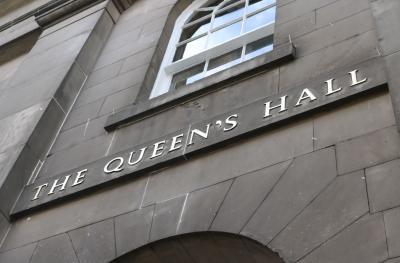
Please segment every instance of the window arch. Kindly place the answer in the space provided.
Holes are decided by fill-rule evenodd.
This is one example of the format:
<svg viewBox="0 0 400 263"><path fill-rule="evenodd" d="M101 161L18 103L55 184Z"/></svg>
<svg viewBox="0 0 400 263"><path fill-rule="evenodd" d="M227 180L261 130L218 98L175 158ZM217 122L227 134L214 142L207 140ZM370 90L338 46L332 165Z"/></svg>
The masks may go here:
<svg viewBox="0 0 400 263"><path fill-rule="evenodd" d="M272 50L276 8L276 0L196 0L178 17L154 86L149 98L154 98L171 90L178 89L210 75Z"/></svg>

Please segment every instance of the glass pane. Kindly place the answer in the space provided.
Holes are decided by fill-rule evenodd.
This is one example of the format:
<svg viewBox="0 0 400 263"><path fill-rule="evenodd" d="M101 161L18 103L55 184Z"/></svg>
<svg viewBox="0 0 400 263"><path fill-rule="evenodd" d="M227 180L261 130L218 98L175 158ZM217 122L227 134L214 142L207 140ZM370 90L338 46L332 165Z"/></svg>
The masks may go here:
<svg viewBox="0 0 400 263"><path fill-rule="evenodd" d="M229 5L240 1L241 0L225 0L225 1L221 6L221 8L225 7Z"/></svg>
<svg viewBox="0 0 400 263"><path fill-rule="evenodd" d="M250 17L248 17L245 23L245 32L248 32L252 30L271 23L275 21L275 14L276 8L275 6L271 8L258 13Z"/></svg>
<svg viewBox="0 0 400 263"><path fill-rule="evenodd" d="M212 12L212 10L196 10L193 15L187 23L191 22L196 21L196 20L211 14Z"/></svg>
<svg viewBox="0 0 400 263"><path fill-rule="evenodd" d="M206 39L207 35L204 36L199 38L181 46L177 48L174 59L174 61L176 61L181 59L190 57L197 54L201 52L205 49Z"/></svg>
<svg viewBox="0 0 400 263"><path fill-rule="evenodd" d="M270 37L263 38L248 44L246 47L245 58L246 60L260 55L268 52L272 50L273 48L273 40L272 36L268 36Z"/></svg>
<svg viewBox="0 0 400 263"><path fill-rule="evenodd" d="M233 38L240 35L242 21L240 21L233 24L218 30L210 34L209 38L208 47L212 47L216 46Z"/></svg>
<svg viewBox="0 0 400 263"><path fill-rule="evenodd" d="M202 74L201 73L203 72L205 63L201 63L203 64L200 64L175 74L172 79L171 85L171 89L176 89L184 86L191 83L200 78Z"/></svg>
<svg viewBox="0 0 400 263"><path fill-rule="evenodd" d="M249 0L249 5L247 11L248 14L253 12L262 8L270 5L275 3L275 0Z"/></svg>
<svg viewBox="0 0 400 263"><path fill-rule="evenodd" d="M214 58L209 61L208 70L206 73L207 76L215 73L230 67L240 62L241 55L242 53L242 48L240 48L235 50L221 56Z"/></svg>
<svg viewBox="0 0 400 263"><path fill-rule="evenodd" d="M180 42L200 35L205 33L209 30L211 18L207 19L206 19L195 24L182 30L182 33L180 38Z"/></svg>
<svg viewBox="0 0 400 263"><path fill-rule="evenodd" d="M244 14L244 3L239 5L238 5L218 13L215 16L213 24L213 28L217 28L217 27L232 21L236 19L241 18Z"/></svg>

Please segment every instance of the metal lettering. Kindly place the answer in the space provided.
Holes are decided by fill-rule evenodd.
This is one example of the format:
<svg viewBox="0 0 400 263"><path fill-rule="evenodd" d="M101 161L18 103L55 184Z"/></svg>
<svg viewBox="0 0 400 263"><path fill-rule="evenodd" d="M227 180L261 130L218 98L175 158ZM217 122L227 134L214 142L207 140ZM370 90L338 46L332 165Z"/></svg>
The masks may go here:
<svg viewBox="0 0 400 263"><path fill-rule="evenodd" d="M190 132L190 139L188 145L190 145L194 143L193 140L194 134L196 134L206 139L208 138L209 130L211 124L207 124L207 126L205 127L207 127L205 132L201 131L202 130L195 129Z"/></svg>
<svg viewBox="0 0 400 263"><path fill-rule="evenodd" d="M35 194L33 199L31 199L31 201L35 200L39 198L39 195L43 187L47 187L48 185L48 183L46 183L41 185L40 185L34 188L34 189L38 189L37 190Z"/></svg>
<svg viewBox="0 0 400 263"><path fill-rule="evenodd" d="M130 152L128 161L128 165L135 165L139 163L143 158L145 151L148 148L146 147L142 148L141 147L139 157L136 161L132 161L133 154L135 153L134 151Z"/></svg>
<svg viewBox="0 0 400 263"><path fill-rule="evenodd" d="M167 142L165 140L155 143L154 144L153 152L150 158L151 159L152 159L161 155L162 155L164 148L164 144Z"/></svg>
<svg viewBox="0 0 400 263"><path fill-rule="evenodd" d="M225 123L230 125L230 127L226 128L223 129L224 132L229 131L235 128L237 125L238 124L236 120L235 120L231 118L236 118L236 119L238 118L238 114L233 114L226 118Z"/></svg>
<svg viewBox="0 0 400 263"><path fill-rule="evenodd" d="M68 181L71 176L72 175L67 175L62 183L58 183L60 179L56 179L53 183L53 184L49 192L48 191L48 195L54 194L55 190L58 187L62 187L58 190L61 191L65 190L66 186L66 185Z"/></svg>
<svg viewBox="0 0 400 263"><path fill-rule="evenodd" d="M312 101L316 100L316 98L314 94L308 89L306 88L305 90L304 88L295 106L299 106L301 105L303 100L307 99L311 99L309 100Z"/></svg>
<svg viewBox="0 0 400 263"><path fill-rule="evenodd" d="M324 82L328 83L327 84L327 87L328 91L326 95L328 96L334 93L341 91L342 89L343 88L339 87L336 89L333 88L333 85L334 79L330 79Z"/></svg>
<svg viewBox="0 0 400 263"><path fill-rule="evenodd" d="M182 139L184 135L185 134L179 134L179 135L172 137L171 145L169 151L170 152L174 151L182 147Z"/></svg>
<svg viewBox="0 0 400 263"><path fill-rule="evenodd" d="M352 87L359 84L363 83L367 81L367 78L361 79L363 80L358 80L357 78L357 74L358 70L354 70L348 73L352 76L351 77L352 83L350 87Z"/></svg>
<svg viewBox="0 0 400 263"><path fill-rule="evenodd" d="M86 169L82 170L78 172L72 185L70 186L73 187L79 185L83 183L86 175L86 173L88 170L89 169Z"/></svg>
<svg viewBox="0 0 400 263"><path fill-rule="evenodd" d="M265 107L265 111L264 118L271 116L271 115L270 111L277 108L280 108L280 111L278 112L282 112L287 110L286 105L286 101L287 95L280 97L280 104L271 107L271 105L272 101L267 101L269 102L264 103Z"/></svg>
<svg viewBox="0 0 400 263"><path fill-rule="evenodd" d="M104 172L108 174L110 173L122 171L123 170L123 166L124 160L122 157L116 157L108 162L104 167ZM109 166L114 162L118 162L118 164L115 168L111 168L110 170Z"/></svg>

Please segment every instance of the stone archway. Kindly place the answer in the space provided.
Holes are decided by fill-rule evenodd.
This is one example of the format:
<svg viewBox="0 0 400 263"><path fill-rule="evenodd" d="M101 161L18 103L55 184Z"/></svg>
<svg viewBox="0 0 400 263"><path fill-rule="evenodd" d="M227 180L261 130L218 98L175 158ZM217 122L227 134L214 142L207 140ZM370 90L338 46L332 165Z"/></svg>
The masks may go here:
<svg viewBox="0 0 400 263"><path fill-rule="evenodd" d="M182 235L160 240L146 245L140 248L134 250L112 261L112 263L134 263L138 262L143 263L262 263L283 263L283 260L275 253L261 244L246 237L232 234L217 232L201 232Z"/></svg>

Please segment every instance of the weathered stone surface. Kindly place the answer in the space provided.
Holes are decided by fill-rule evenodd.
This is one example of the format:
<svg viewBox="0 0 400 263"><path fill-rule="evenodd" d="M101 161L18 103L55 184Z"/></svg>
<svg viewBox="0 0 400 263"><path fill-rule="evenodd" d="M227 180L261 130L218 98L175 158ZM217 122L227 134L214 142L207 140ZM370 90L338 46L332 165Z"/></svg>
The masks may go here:
<svg viewBox="0 0 400 263"><path fill-rule="evenodd" d="M386 263L400 263L400 258L394 258L396 259L391 259L384 262Z"/></svg>
<svg viewBox="0 0 400 263"><path fill-rule="evenodd" d="M299 261L301 263L339 263L352 263L356 262L371 263L381 262L387 258L387 252L385 232L382 214L376 214L374 215L367 215L348 227L340 233Z"/></svg>
<svg viewBox="0 0 400 263"><path fill-rule="evenodd" d="M389 257L396 257L400 256L400 208L396 208L396 209L389 210L384 212L384 218L386 230L387 241L388 245Z"/></svg>
<svg viewBox="0 0 400 263"><path fill-rule="evenodd" d="M400 160L397 159L392 161L366 169L366 176L368 189L368 193L370 205L371 212L376 212L381 211L398 206L400 205L400 191L398 190L400 186L400 177L398 176L398 172L400 169Z"/></svg>
<svg viewBox="0 0 400 263"><path fill-rule="evenodd" d="M4 262L5 263L9 262L18 263L29 263L33 253L37 245L37 243L33 243L28 245L11 250L1 253L0 254L0 262Z"/></svg>
<svg viewBox="0 0 400 263"><path fill-rule="evenodd" d="M119 216L115 218L115 228L116 242L117 256L124 254L147 243L149 239L150 230L154 211L154 206L150 206L145 208L144 208Z"/></svg>
<svg viewBox="0 0 400 263"><path fill-rule="evenodd" d="M315 78L317 78L330 72L366 61L379 55L378 51L376 49L376 38L375 31L370 31L355 37L351 38L322 49L303 57L297 59L280 67L280 80L279 87L280 91L287 90L295 86L305 84Z"/></svg>
<svg viewBox="0 0 400 263"><path fill-rule="evenodd" d="M152 245L152 249L156 254L162 261L164 263L192 263L196 262L194 260L186 251L179 240L171 240L168 242L162 242L153 246Z"/></svg>
<svg viewBox="0 0 400 263"><path fill-rule="evenodd" d="M354 0L350 1L344 0L340 0L332 3L328 5L322 7L316 10L316 23L317 27L326 26L330 25L337 21L358 13L362 11L370 8L370 0Z"/></svg>
<svg viewBox="0 0 400 263"><path fill-rule="evenodd" d="M311 202L309 206L286 227L269 245L274 251L279 251L281 256L289 262L295 262L318 246L367 213L369 209L364 174L362 171L338 177L318 196Z"/></svg>
<svg viewBox="0 0 400 263"><path fill-rule="evenodd" d="M318 149L342 141L394 125L395 122L389 94L384 93L382 94L356 100L344 107L326 112L317 117L314 122L315 142L315 147Z"/></svg>
<svg viewBox="0 0 400 263"><path fill-rule="evenodd" d="M175 196L208 186L240 175L255 170L280 162L290 159L294 157L311 151L312 147L312 124L309 120L287 126L249 139L244 143L231 146L220 149L198 158L194 158L187 162L175 167L171 167L156 174L151 177L145 199L144 204L151 204L162 200L166 200Z"/></svg>
<svg viewBox="0 0 400 263"><path fill-rule="evenodd" d="M207 231L212 223L219 208L221 204L232 184L232 180L224 182L206 188L195 191L189 194L182 212L182 217L177 228L177 233L187 233L203 231Z"/></svg>
<svg viewBox="0 0 400 263"><path fill-rule="evenodd" d="M389 128L380 130L376 132L352 139L338 144L337 147L337 154L338 170L339 174L342 174L368 167L397 158L400 154L400 139L396 127L391 127Z"/></svg>
<svg viewBox="0 0 400 263"><path fill-rule="evenodd" d="M91 103L78 108L74 107L68 116L66 121L63 126L62 130L66 130L76 126L80 124L82 124L96 117L103 103L104 99L105 98L102 98L98 100Z"/></svg>
<svg viewBox="0 0 400 263"><path fill-rule="evenodd" d="M78 201L74 201L55 206L50 209L35 213L32 217L22 218L14 222L12 226L5 242L2 247L2 251L13 248L58 234L65 232L109 218L114 216L132 211L139 208L145 187L147 178L142 178L111 187L104 190L96 191L89 195L80 197Z"/></svg>
<svg viewBox="0 0 400 263"><path fill-rule="evenodd" d="M269 193L279 179L289 166L292 161L287 161L235 178L234 182L219 210L217 215L211 227L211 230L234 233L239 233L246 222Z"/></svg>
<svg viewBox="0 0 400 263"><path fill-rule="evenodd" d="M99 262L108 262L114 258L116 254L115 247L114 222L111 218L110 220L103 221L98 223L81 228L75 230L68 233L71 239L75 251L80 263Z"/></svg>
<svg viewBox="0 0 400 263"><path fill-rule="evenodd" d="M173 199L168 200L161 203L157 203L155 208L151 230L150 236L150 240L153 241L157 240L176 234L178 225L182 214L182 209L188 195L177 197Z"/></svg>
<svg viewBox="0 0 400 263"><path fill-rule="evenodd" d="M296 158L265 200L261 205L242 231L241 234L251 237L262 243L268 243L297 215L336 177L336 164L334 148L328 148Z"/></svg>
<svg viewBox="0 0 400 263"><path fill-rule="evenodd" d="M375 1L371 1L372 11L376 20L377 28L378 28L377 33L379 40L379 45L385 55L393 53L400 50L400 40L393 32L398 26L400 23L399 13L400 9L400 3L395 0L379 0Z"/></svg>
<svg viewBox="0 0 400 263"><path fill-rule="evenodd" d="M43 240L38 243L30 261L30 262L35 263L51 262L66 263L77 263L79 262L77 258L71 243L67 235L65 234L62 234Z"/></svg>
<svg viewBox="0 0 400 263"><path fill-rule="evenodd" d="M388 77L389 89L392 102L393 106L394 113L396 120L397 125L399 126L400 120L400 92L398 88L397 88L400 82L400 77L398 73L400 69L400 51L385 57L387 75Z"/></svg>
<svg viewBox="0 0 400 263"><path fill-rule="evenodd" d="M357 14L353 15L324 27L318 29L295 39L294 41L297 47L297 55L301 57L321 49L326 48L335 44L351 38L356 37L366 32L370 31L374 29L374 23L373 18L369 9L364 11Z"/></svg>

